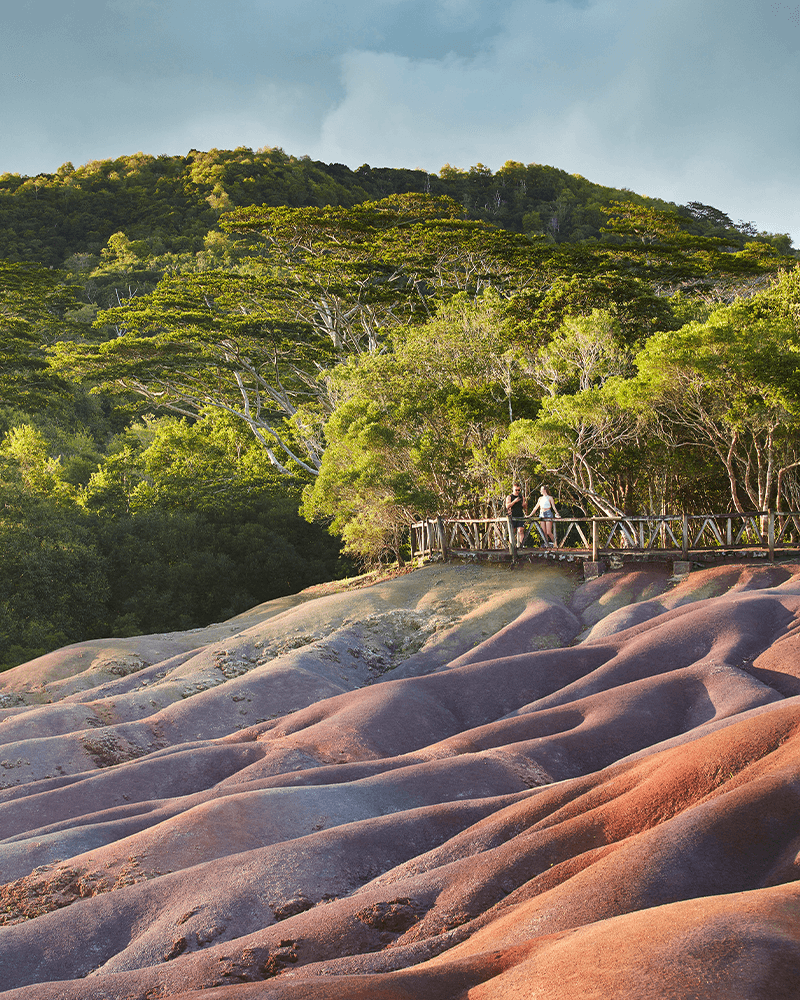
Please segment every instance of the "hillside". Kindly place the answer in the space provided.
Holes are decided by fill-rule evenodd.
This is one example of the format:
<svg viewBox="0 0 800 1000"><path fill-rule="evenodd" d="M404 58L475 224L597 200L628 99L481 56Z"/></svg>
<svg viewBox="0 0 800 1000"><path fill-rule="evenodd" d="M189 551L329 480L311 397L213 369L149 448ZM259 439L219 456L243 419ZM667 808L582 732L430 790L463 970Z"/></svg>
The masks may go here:
<svg viewBox="0 0 800 1000"><path fill-rule="evenodd" d="M143 259L155 258L155 270L164 269L164 254L198 253L223 212L251 205L303 207L329 205L347 207L397 194L418 193L449 196L459 202L470 219L479 219L513 231L545 235L556 243L598 239L613 201L633 201L659 209L677 209L692 234L724 238L738 250L755 237L788 252L792 242L786 236L760 233L752 222L735 224L722 210L695 202L680 208L659 198L604 186L552 166L509 161L495 173L481 163L464 170L446 164L437 175L414 169L362 166L355 171L340 163L330 164L267 147L256 151L242 147L232 150L191 151L184 156L150 155L141 153L74 166L66 162L54 172L31 177L10 173L0 175L0 259L40 262L52 267L86 268L85 255L98 258L112 235L123 231Z"/></svg>
<svg viewBox="0 0 800 1000"><path fill-rule="evenodd" d="M799 565L706 568L675 584L660 567L614 572L584 584L567 569L430 566L361 590L318 588L264 604L230 621L189 632L86 642L41 657L2 674L0 832L3 920L0 954L4 1000L142 1000L159 997L250 998L436 998L573 1000L588 997L777 999L795 996L800 966L797 785L800 709Z"/></svg>

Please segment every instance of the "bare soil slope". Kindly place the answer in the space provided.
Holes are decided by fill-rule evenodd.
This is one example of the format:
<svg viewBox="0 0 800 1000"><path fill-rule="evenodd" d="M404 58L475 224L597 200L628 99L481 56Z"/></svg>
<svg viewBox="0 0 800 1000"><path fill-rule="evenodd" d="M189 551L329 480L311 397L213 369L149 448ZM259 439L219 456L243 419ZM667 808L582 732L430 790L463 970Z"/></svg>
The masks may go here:
<svg viewBox="0 0 800 1000"><path fill-rule="evenodd" d="M561 567L432 566L364 589L283 598L207 630L74 645L0 675L0 994L3 1000L189 1000L315 1000L668 998L778 1000L800 996L800 565L707 568L676 584L658 567L612 572L588 584Z"/></svg>

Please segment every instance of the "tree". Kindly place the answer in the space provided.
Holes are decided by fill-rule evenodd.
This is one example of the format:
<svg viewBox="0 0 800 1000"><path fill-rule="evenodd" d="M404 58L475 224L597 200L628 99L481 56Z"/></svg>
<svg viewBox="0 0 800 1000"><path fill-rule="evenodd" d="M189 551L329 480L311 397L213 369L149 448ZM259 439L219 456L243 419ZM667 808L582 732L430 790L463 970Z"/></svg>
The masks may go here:
<svg viewBox="0 0 800 1000"><path fill-rule="evenodd" d="M530 368L531 379L547 394L552 397L577 391L582 392L602 384L611 376L624 376L631 373L632 353L622 339L620 325L609 312L595 309L589 316L570 316L533 358Z"/></svg>
<svg viewBox="0 0 800 1000"><path fill-rule="evenodd" d="M800 467L800 286L800 268L782 275L766 292L713 311L705 322L690 322L678 330L652 336L636 361L639 371L639 385L649 407L671 425L678 440L706 450L724 471L735 510L763 509L780 504L789 475Z"/></svg>
<svg viewBox="0 0 800 1000"><path fill-rule="evenodd" d="M599 387L588 388L575 394L554 396L544 400L540 414L534 419L524 419L513 422L501 449L501 456L511 463L529 462L529 475L556 480L566 492L570 501L588 513L593 510L607 516L632 514L648 492L647 487L652 480L652 470L644 459L652 425L647 416L626 405L623 380L611 379Z"/></svg>
<svg viewBox="0 0 800 1000"><path fill-rule="evenodd" d="M34 403L57 388L49 372L45 349L62 335L69 324L64 320L65 313L75 302L74 290L66 286L63 275L35 264L15 264L0 260L0 395L5 403Z"/></svg>
<svg viewBox="0 0 800 1000"><path fill-rule="evenodd" d="M613 350L603 363L612 377L607 377L587 348L598 351L604 339L584 341L586 330L565 329L541 355L540 384L551 389L536 420L516 421L502 452L511 460L529 459L538 471L555 477L578 498L609 514L632 513L638 508L667 510L679 498L699 494L690 484L704 481L714 467L724 474L731 502L737 511L780 506L800 497L798 479L800 459L800 270L794 269L755 296L713 309L706 320L691 320L678 329L655 332L635 358L636 373L624 377L625 354L614 361ZM562 373L569 371L570 350L575 365L584 364L584 378L576 393L562 394L569 385ZM595 370L595 384L588 376Z"/></svg>
<svg viewBox="0 0 800 1000"><path fill-rule="evenodd" d="M692 220L683 218L679 213L660 211L639 203L630 201L611 204L604 232L609 235L604 249L615 269L647 280L657 295L672 295L679 291L710 297L717 301L730 301L740 294L751 294L766 275L774 275L790 261L773 250L773 254L760 256L742 251L742 236L733 228L721 229L708 221L704 233L691 232Z"/></svg>
<svg viewBox="0 0 800 1000"><path fill-rule="evenodd" d="M234 615L264 601L335 576L339 545L320 528L304 521L297 513L303 481L275 473L264 453L233 417L210 410L193 422L165 416L131 428L82 492L81 504L99 518L98 539L107 555L110 592L107 604L114 627L136 632L191 627Z"/></svg>
<svg viewBox="0 0 800 1000"><path fill-rule="evenodd" d="M463 293L440 305L428 324L396 331L394 353L353 358L330 374L337 404L325 428L327 446L318 479L305 490L303 510L307 517L325 517L344 540L348 551L370 562L388 551L398 558L402 532L410 521L422 516L495 512L501 476L495 461L496 443L519 407L525 414L528 394L523 361L512 346L507 302L495 292L487 291L475 301Z"/></svg>
<svg viewBox="0 0 800 1000"><path fill-rule="evenodd" d="M105 560L97 540L95 520L75 503L75 491L61 478L59 463L48 455L45 439L29 426L20 426L6 436L0 447L0 670L68 643L107 631L104 600L107 592Z"/></svg>
<svg viewBox="0 0 800 1000"><path fill-rule="evenodd" d="M130 299L98 315L98 324L113 324L119 335L104 343L61 346L57 354L62 371L94 381L101 387L134 391L159 406L188 417L211 405L242 420L282 473L297 468L317 475L322 454L321 428L333 405L322 373L355 354L385 351L392 331L429 318L435 303L464 290L473 295L494 284L508 290L527 280L529 244L521 237L460 219L461 208L448 200L417 195L396 197L351 209L250 209L231 214L224 226L242 236L241 265L235 272L217 270L165 276L152 293Z"/></svg>
<svg viewBox="0 0 800 1000"><path fill-rule="evenodd" d="M449 198L418 194L396 195L349 209L286 209L248 208L227 214L221 221L222 228L254 242L284 277L287 299L295 302L295 319L309 324L318 334L329 337L337 350L374 351L388 331L403 323L429 319L433 302L463 290L474 296L487 286L511 291L523 284L531 244L516 236L482 223L465 221L463 207Z"/></svg>
<svg viewBox="0 0 800 1000"><path fill-rule="evenodd" d="M606 311L613 316L626 342L632 346L642 343L655 330L673 328L676 324L669 300L655 294L649 282L624 273L625 259L621 259L619 269L608 270L608 263L599 249L588 253L583 247L580 254L564 255L564 274L551 274L549 285L534 305L529 341L532 346L538 346L571 316L589 316L596 310ZM560 255L565 253L560 247Z"/></svg>
<svg viewBox="0 0 800 1000"><path fill-rule="evenodd" d="M631 201L625 202L614 202L609 206L607 226L604 230L624 239L631 239L646 245L656 243L672 242L683 233L680 217L674 212L661 211L647 205Z"/></svg>
<svg viewBox="0 0 800 1000"><path fill-rule="evenodd" d="M296 414L300 404L318 396L317 374L335 358L329 343L288 321L280 311L280 298L266 281L247 275L212 271L194 275L166 276L151 294L132 299L117 308L101 312L98 322L118 325L120 336L99 344L61 345L56 353L59 369L94 382L101 389L135 392L156 405L193 418L209 405L239 418L262 445L276 469L286 473L289 461L314 474L319 464L319 447L311 434L305 436L299 427L299 449L285 421Z"/></svg>
<svg viewBox="0 0 800 1000"><path fill-rule="evenodd" d="M19 424L0 441L0 670L68 643L94 637L192 628L236 615L250 607L336 575L340 545L320 527L306 523L298 514L302 481L274 473L264 453L231 418L205 414L193 422L166 417L135 425L111 443L111 451L85 485L69 483L67 464L53 453L53 443L31 425Z"/></svg>

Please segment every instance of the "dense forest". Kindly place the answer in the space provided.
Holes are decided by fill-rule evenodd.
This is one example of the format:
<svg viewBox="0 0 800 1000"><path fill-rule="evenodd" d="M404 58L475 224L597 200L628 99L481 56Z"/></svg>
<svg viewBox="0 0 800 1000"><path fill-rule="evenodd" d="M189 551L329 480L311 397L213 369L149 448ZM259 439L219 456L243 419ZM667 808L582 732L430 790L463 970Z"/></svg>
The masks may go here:
<svg viewBox="0 0 800 1000"><path fill-rule="evenodd" d="M73 640L198 627L366 563L404 557L408 521L428 514L495 513L512 477L550 484L564 511L603 512L800 509L799 384L800 269L790 240L697 202L682 206L600 186L551 167L510 162L494 173L484 166L424 171L322 164L272 148L153 157L140 154L31 177L0 175L0 666L6 667Z"/></svg>

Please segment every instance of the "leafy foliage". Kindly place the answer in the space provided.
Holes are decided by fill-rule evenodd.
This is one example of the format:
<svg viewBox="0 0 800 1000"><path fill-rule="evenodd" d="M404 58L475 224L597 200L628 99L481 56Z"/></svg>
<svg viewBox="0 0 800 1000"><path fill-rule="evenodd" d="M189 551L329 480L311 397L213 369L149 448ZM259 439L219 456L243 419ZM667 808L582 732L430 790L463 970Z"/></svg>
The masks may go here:
<svg viewBox="0 0 800 1000"><path fill-rule="evenodd" d="M337 573L338 543L319 528L304 522L297 513L302 483L274 475L260 449L248 445L234 424L205 417L193 423L167 418L135 425L120 438L111 439L108 456L100 457L85 486L68 481L69 464L52 452L52 443L31 425L18 425L5 435L0 455L0 663L7 666L69 642L100 635L123 635L191 628L228 618L271 598L297 591Z"/></svg>
<svg viewBox="0 0 800 1000"><path fill-rule="evenodd" d="M377 558L386 550L396 558L400 555L399 528L421 513L451 515L491 507L498 484L493 472L495 439L504 432L515 413L529 406L523 367L513 345L507 305L498 294L488 290L474 302L463 292L440 305L435 316L425 326L405 329L391 354L361 356L338 368L331 375L338 404L326 427L327 445L319 478L305 490L305 514L329 516L333 530L342 534L349 551L364 558Z"/></svg>
<svg viewBox="0 0 800 1000"><path fill-rule="evenodd" d="M58 389L48 370L45 348L56 339L67 324L64 317L74 298L74 292L64 284L60 274L34 264L15 264L0 260L0 397L6 403L34 403Z"/></svg>

